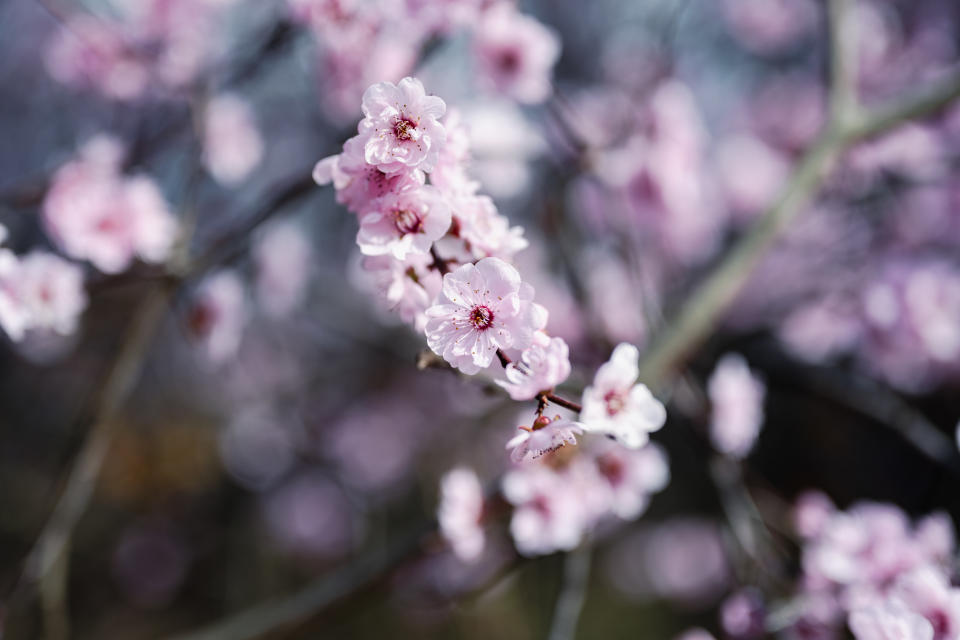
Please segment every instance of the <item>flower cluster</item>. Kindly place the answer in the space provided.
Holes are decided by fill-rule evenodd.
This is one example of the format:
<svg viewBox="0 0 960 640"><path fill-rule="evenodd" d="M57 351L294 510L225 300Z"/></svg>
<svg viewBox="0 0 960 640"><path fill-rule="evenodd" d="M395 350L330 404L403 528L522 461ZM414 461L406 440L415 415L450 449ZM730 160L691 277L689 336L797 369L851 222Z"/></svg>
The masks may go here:
<svg viewBox="0 0 960 640"><path fill-rule="evenodd" d="M530 555L574 547L594 524L609 515L632 519L644 511L650 494L663 488L670 477L664 453L648 441L648 434L664 425L667 412L646 386L637 383L639 351L630 344L620 344L584 394L581 421L543 415L550 401L569 408L578 405L554 397L554 388L565 383L571 371L568 343L546 333L548 311L534 300L535 291L508 260L525 245L519 228L512 228L490 199L477 194L477 184L469 179L465 165L470 153L458 116L448 113L444 101L428 94L417 79L405 78L395 85L386 81L372 86L364 93L358 134L345 142L342 153L319 161L313 175L319 184L334 184L338 200L358 217L357 244L382 300L406 321L425 333L427 346L451 366L470 376L500 362L506 379L497 381L515 401L537 400L535 421L506 444L517 467L504 478L503 495L515 507L511 529L519 551ZM440 511L441 528L456 553L465 560L476 560L483 546L479 484L466 470L457 470L444 481ZM579 452L572 447L583 432L611 435L619 444L604 440Z"/></svg>
<svg viewBox="0 0 960 640"><path fill-rule="evenodd" d="M811 493L803 496L795 509L797 529L805 541L802 560L803 572L800 584L801 601L805 603L803 614L796 626L821 637L846 621L858 640L885 640L892 637L931 640L946 640L960 635L960 590L952 585L952 561L955 551L953 524L947 514L932 514L912 525L907 515L894 505L866 502L857 504L845 511L838 511L823 494Z"/></svg>
<svg viewBox="0 0 960 640"><path fill-rule="evenodd" d="M67 255L78 260L87 260L104 273L118 273L128 268L136 257L155 263L166 259L173 245L177 230L175 220L155 181L143 175L126 176L121 173L122 148L116 140L100 135L86 144L78 157L60 167L54 175L43 204L43 217L48 233Z"/></svg>
<svg viewBox="0 0 960 640"><path fill-rule="evenodd" d="M359 2L355 0L288 0L292 17L298 22L307 25L316 36L323 95L329 109L347 118L352 115L357 99L367 85L384 78L397 79L413 71L421 51L433 40L466 30L472 37L472 52L480 85L524 103L540 103L552 93L551 73L560 52L560 42L554 32L531 17L521 14L513 2L502 0L446 0L442 1L404 0L397 2Z"/></svg>
<svg viewBox="0 0 960 640"><path fill-rule="evenodd" d="M47 50L45 62L48 70L54 78L68 85L96 90L111 99L132 100L140 97L156 86L178 89L187 86L203 69L214 51L210 36L228 0L146 0L138 3L116 2L110 8L114 17L94 16L82 11L69 14Z"/></svg>

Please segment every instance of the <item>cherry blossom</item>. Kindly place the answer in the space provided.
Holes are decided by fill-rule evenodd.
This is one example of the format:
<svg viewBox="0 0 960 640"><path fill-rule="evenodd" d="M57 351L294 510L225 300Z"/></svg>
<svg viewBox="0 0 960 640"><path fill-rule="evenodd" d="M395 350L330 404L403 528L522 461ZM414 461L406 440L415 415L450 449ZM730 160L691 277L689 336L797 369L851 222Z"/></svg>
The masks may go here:
<svg viewBox="0 0 960 640"><path fill-rule="evenodd" d="M411 253L428 253L433 243L445 235L451 225L451 213L450 208L435 188L429 185L406 189L385 195L369 204L368 211L361 218L356 241L364 255L391 255L398 260L403 260Z"/></svg>
<svg viewBox="0 0 960 640"><path fill-rule="evenodd" d="M308 293L311 261L313 257L313 251L305 231L301 226L291 222L274 224L259 238L253 248L253 257L257 266L256 289L259 301L268 314L274 317L286 317L303 302Z"/></svg>
<svg viewBox="0 0 960 640"><path fill-rule="evenodd" d="M574 499L565 488L562 475L542 465L524 465L504 475L502 483L504 496L514 507L510 528L511 534L518 551L525 556L543 555L560 550L571 550L579 544L588 521L579 501Z"/></svg>
<svg viewBox="0 0 960 640"><path fill-rule="evenodd" d="M883 602L879 602L853 612L850 617L849 626L856 640L932 640L934 636L932 625L920 615L910 610L898 600L893 599Z"/></svg>
<svg viewBox="0 0 960 640"><path fill-rule="evenodd" d="M427 309L428 320L425 330L429 347L453 366L468 374L473 374L490 365L498 349L523 349L533 342L534 333L546 326L547 310L532 301L534 292L531 286L522 282L516 268L497 258L485 258L474 264L466 264L445 275L439 303Z"/></svg>
<svg viewBox="0 0 960 640"><path fill-rule="evenodd" d="M552 389L566 380L570 373L569 348L562 338L550 338L541 333L536 333L533 344L523 351L519 362L511 362L505 369L506 381L497 381L497 384L506 389L512 399L519 401L534 399L540 392Z"/></svg>
<svg viewBox="0 0 960 640"><path fill-rule="evenodd" d="M520 14L509 2L501 2L485 12L476 30L473 48L479 72L490 87L523 103L535 104L544 101L552 92L551 80L552 68L560 54L560 41L553 31L531 17Z"/></svg>
<svg viewBox="0 0 960 640"><path fill-rule="evenodd" d="M670 473L667 458L663 449L653 442L636 450L627 449L611 442L605 442L592 453L598 472L610 489L609 494L609 509L616 516L625 520L633 520L642 514L647 508L651 495L662 490L670 483Z"/></svg>
<svg viewBox="0 0 960 640"><path fill-rule="evenodd" d="M84 277L82 268L61 258L54 254L35 250L21 259L19 267L19 281L18 288L20 301L26 311L28 327L32 329L43 329L66 335L74 332L79 318L87 305L87 296L84 289Z"/></svg>
<svg viewBox="0 0 960 640"><path fill-rule="evenodd" d="M483 489L475 473L469 469L459 468L446 473L441 481L441 495L438 510L438 518L440 530L458 558L466 562L475 562L484 551L485 537L481 522L484 510L484 501Z"/></svg>
<svg viewBox="0 0 960 640"><path fill-rule="evenodd" d="M200 286L187 314L187 329L199 343L210 361L215 364L219 364L235 355L239 348L246 319L246 296L242 282L234 272L224 270L207 277Z"/></svg>
<svg viewBox="0 0 960 640"><path fill-rule="evenodd" d="M442 278L438 272L429 268L433 258L425 254L409 253L403 262L387 255L365 257L362 264L365 276L370 279L378 296L386 308L396 313L404 321L414 326L417 331L423 331L427 321L425 312L439 294L442 284Z"/></svg>
<svg viewBox="0 0 960 640"><path fill-rule="evenodd" d="M119 172L120 151L117 142L104 138L95 138L83 148L79 158L64 165L55 173L43 204L44 221L51 236L70 257L89 260L99 269L107 273L117 273L127 268L136 255L148 262L159 262L166 259L175 239L176 223L156 183L146 176L123 177Z"/></svg>
<svg viewBox="0 0 960 640"><path fill-rule="evenodd" d="M459 235L468 245L473 254L479 258L486 257L497 257L507 260L511 259L516 253L528 246L528 242L523 236L523 228L518 226L510 226L509 220L498 212L492 200L486 196L469 195L452 200L453 211L459 224Z"/></svg>
<svg viewBox="0 0 960 640"><path fill-rule="evenodd" d="M712 407L712 414L710 426L710 436L713 446L720 452L735 458L744 458L753 446L763 422L763 403L765 395L765 386L761 380L752 374L745 360L739 354L727 354L719 362L708 382L708 393Z"/></svg>
<svg viewBox="0 0 960 640"><path fill-rule="evenodd" d="M435 96L427 96L420 80L408 77L395 84L383 82L370 86L364 94L362 104L364 118L357 127L364 142L364 154L366 161L386 173L418 168L429 173L439 158L439 152L446 140L445 130L439 120L444 114L446 106L443 100Z"/></svg>
<svg viewBox="0 0 960 640"><path fill-rule="evenodd" d="M576 435L582 433L582 425L558 415L551 419L541 416L536 419L531 427L518 427L522 431L507 443L506 448L511 450L511 460L517 463L536 459L561 448L568 444L573 445L577 444Z"/></svg>
<svg viewBox="0 0 960 640"><path fill-rule="evenodd" d="M29 324L29 315L21 299L20 284L21 271L19 262L15 254L7 248L0 248L0 325L12 341L18 341L22 339ZM7 231L4 227L4 236Z"/></svg>
<svg viewBox="0 0 960 640"><path fill-rule="evenodd" d="M922 565L898 578L890 592L891 597L897 599L915 612L923 616L932 626L934 633L934 640L946 640L957 638L960 633L960 589L951 586L949 579L943 571L931 565Z"/></svg>
<svg viewBox="0 0 960 640"><path fill-rule="evenodd" d="M614 351L610 360L598 369L593 384L584 391L581 417L585 431L610 435L629 448L640 448L648 442L648 434L662 427L666 419L665 407L656 399L645 385L636 383L638 375L639 352L635 346L622 342Z"/></svg>
<svg viewBox="0 0 960 640"><path fill-rule="evenodd" d="M387 174L375 166L368 164L364 156L364 140L362 136L355 136L345 141L342 153L325 158L318 162L313 172L314 180L320 185L333 184L337 192L337 201L346 206L353 212L358 214L366 212L371 202L387 195L424 184L425 176L421 170L400 171Z"/></svg>
<svg viewBox="0 0 960 640"><path fill-rule="evenodd" d="M204 162L215 179L225 185L234 186L246 178L261 161L264 151L264 143L257 126L253 111L246 101L234 94L222 94L210 100L204 114Z"/></svg>

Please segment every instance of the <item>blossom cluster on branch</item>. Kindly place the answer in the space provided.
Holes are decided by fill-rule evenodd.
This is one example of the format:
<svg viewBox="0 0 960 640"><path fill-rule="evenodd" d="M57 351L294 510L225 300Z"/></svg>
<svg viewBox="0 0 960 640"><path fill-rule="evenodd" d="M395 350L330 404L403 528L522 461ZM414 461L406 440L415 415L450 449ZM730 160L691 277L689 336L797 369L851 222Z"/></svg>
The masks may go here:
<svg viewBox="0 0 960 640"><path fill-rule="evenodd" d="M543 415L551 401L580 412L580 405L552 395L570 374L569 349L564 340L547 334L548 311L534 300L535 290L508 261L526 245L521 228L511 227L489 198L478 194L479 185L469 179L466 166L469 155L461 120L448 114L444 100L426 93L421 81L407 77L395 85L386 81L370 86L364 94L358 134L345 143L342 153L319 161L313 174L318 183L334 185L338 200L358 217L357 246L367 258L362 265L381 284L380 298L424 334L429 347L452 367L469 376L491 368L497 362L505 368L500 384L515 401L538 400L534 421L507 444L517 468L504 478L504 495L515 507L512 529L519 551L533 554L573 548L596 521L609 512L630 519L642 512L649 494L665 487L668 471L662 451L648 443L648 433L659 429L667 419L665 409L644 385L637 382L639 352L633 345L621 344L584 392L581 421ZM483 510L478 482L463 480L466 471L457 471L445 484L441 513L454 548L475 559ZM585 432L608 435L619 444L578 448L574 456L562 451Z"/></svg>

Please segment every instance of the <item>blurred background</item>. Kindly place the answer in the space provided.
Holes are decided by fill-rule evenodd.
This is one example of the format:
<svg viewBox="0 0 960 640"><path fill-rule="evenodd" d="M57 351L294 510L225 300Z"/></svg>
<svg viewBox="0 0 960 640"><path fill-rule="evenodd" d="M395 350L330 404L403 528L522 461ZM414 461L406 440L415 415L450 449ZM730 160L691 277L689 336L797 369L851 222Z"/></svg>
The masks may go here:
<svg viewBox="0 0 960 640"><path fill-rule="evenodd" d="M10 256L59 255L74 279L53 319L19 331L0 318L0 617L4 638L160 638L176 636L311 584L334 590L324 603L256 636L227 630L206 637L367 638L545 638L564 582L564 554L525 560L514 553L504 517L492 518L483 562L458 561L433 528L441 474L466 464L491 488L510 465L503 444L532 413L488 382L417 363L426 341L387 310L360 266L354 217L309 178L314 165L354 133L365 87L413 74L458 113L469 134L471 175L530 243L513 261L550 313L549 332L567 340L575 368L567 387L578 393L620 341L648 350L695 289L772 205L828 119L828 9L820 0L531 0L515 8L556 35L561 47L543 96L499 87L477 52L490 2L479 0L5 0L0 5L0 215ZM668 453L671 480L640 519L598 528L577 638L670 638L694 626L724 637L844 637L842 624L821 636L790 624L756 628L723 621L724 603L746 586L764 589L766 603L789 599L805 576L804 539L794 531L793 506L804 491L818 488L842 510L863 499L894 504L912 519L936 512L960 517L956 431L960 417L960 108L947 107L846 150L792 224L770 249L667 391L668 424L652 437ZM855 1L857 92L867 107L903 99L953 72L960 43L960 5L948 0ZM760 438L742 461L717 456L710 441L710 374L727 353L741 354L765 390ZM117 255L70 230L73 208L101 196L84 189L107 174L153 215ZM35 545L50 528L67 534L48 565ZM739 525L760 541L750 554ZM53 511L65 495L80 511ZM79 459L97 471L70 476Z"/></svg>

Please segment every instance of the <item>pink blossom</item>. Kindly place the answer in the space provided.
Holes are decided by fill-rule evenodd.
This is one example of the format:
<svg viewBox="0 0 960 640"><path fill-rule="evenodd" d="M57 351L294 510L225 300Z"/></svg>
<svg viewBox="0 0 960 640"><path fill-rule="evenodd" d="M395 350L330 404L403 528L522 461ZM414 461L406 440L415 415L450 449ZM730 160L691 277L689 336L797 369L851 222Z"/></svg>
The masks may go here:
<svg viewBox="0 0 960 640"><path fill-rule="evenodd" d="M471 155L471 140L461 112L455 108L449 108L442 122L446 132L446 140L439 152L438 160L430 175L431 183L449 196L473 195L477 192L478 184L467 176L466 167Z"/></svg>
<svg viewBox="0 0 960 640"><path fill-rule="evenodd" d="M592 384L584 391L581 417L585 431L610 435L629 448L638 448L647 443L649 433L662 427L666 419L665 407L656 399L645 385L636 383L639 372L639 352L635 346L622 342L614 351L609 361L599 368Z"/></svg>
<svg viewBox="0 0 960 640"><path fill-rule="evenodd" d="M475 32L473 49L480 73L486 83L497 91L524 103L533 104L544 101L552 92L551 80L552 68L560 54L560 40L553 31L531 17L521 14L509 2L501 2L485 12Z"/></svg>
<svg viewBox="0 0 960 640"><path fill-rule="evenodd" d="M101 138L92 140L83 150L79 158L64 165L55 174L43 204L44 221L51 236L66 253L73 258L90 260L101 272L116 273L126 269L136 255L149 262L163 262L172 247L176 232L176 223L157 185L145 176L124 177L119 174L119 152L115 142Z"/></svg>
<svg viewBox="0 0 960 640"><path fill-rule="evenodd" d="M428 253L433 243L445 235L451 224L451 212L449 207L433 186L419 186L388 194L370 203L367 211L362 215L356 242L365 255L391 255L398 260L403 260L411 253Z"/></svg>
<svg viewBox="0 0 960 640"><path fill-rule="evenodd" d="M804 538L814 538L820 535L835 512L836 508L831 500L824 494L818 491L806 491L799 496L794 506L793 513L794 526L798 534Z"/></svg>
<svg viewBox="0 0 960 640"><path fill-rule="evenodd" d="M427 321L425 312L439 294L442 286L442 279L438 271L429 268L433 258L427 254L410 253L404 260L397 260L388 255L364 257L362 265L364 272L370 279L378 297L385 304L386 308L398 314L403 321L412 325L419 331L423 331Z"/></svg>
<svg viewBox="0 0 960 640"><path fill-rule="evenodd" d="M389 82L383 82L370 86L363 95L362 108L364 116L357 129L364 140L364 157L368 164L376 165L382 172L389 173L418 168L427 172L433 169L439 157L439 153L446 140L445 130L439 120L444 114L447 105L439 97L426 95L423 85L419 80L407 76L396 85Z"/></svg>
<svg viewBox="0 0 960 640"><path fill-rule="evenodd" d="M793 44L816 24L818 19L818 5L811 0L725 0L722 4L724 14L733 33L747 48L760 53L775 53Z"/></svg>
<svg viewBox="0 0 960 640"><path fill-rule="evenodd" d="M855 309L844 300L829 298L815 301L796 307L781 323L776 334L792 355L810 362L823 362L849 351L858 341L861 335L862 323Z"/></svg>
<svg viewBox="0 0 960 640"><path fill-rule="evenodd" d="M259 238L253 248L253 257L257 267L256 286L259 301L268 314L274 317L286 317L303 302L308 292L311 262L313 258L313 251L305 231L301 226L291 222L274 224Z"/></svg>
<svg viewBox="0 0 960 640"><path fill-rule="evenodd" d="M576 434L582 433L582 424L557 415L552 419L541 416L535 420L532 427L518 427L522 431L507 443L506 448L511 450L511 460L516 463L537 459L544 455L558 450L568 444L577 445Z"/></svg>
<svg viewBox="0 0 960 640"><path fill-rule="evenodd" d="M237 184L247 177L260 162L264 152L264 143L257 126L253 111L246 101L234 94L223 94L213 98L207 105L204 115L204 163L217 181L230 186Z"/></svg>
<svg viewBox="0 0 960 640"><path fill-rule="evenodd" d="M650 443L638 449L633 450L622 447L611 442L606 442L592 453L598 471L603 480L609 487L609 509L615 515L624 520L632 520L640 516L647 508L651 495L663 490L670 482L670 472L667 457L663 449L654 443Z"/></svg>
<svg viewBox="0 0 960 640"><path fill-rule="evenodd" d="M850 615L849 626L856 640L932 640L934 636L931 624L920 615L912 611L897 600L890 600L883 602L879 602L855 611Z"/></svg>
<svg viewBox="0 0 960 640"><path fill-rule="evenodd" d="M314 180L320 185L333 184L337 192L337 201L346 206L354 213L361 214L367 211L371 202L392 193L397 193L424 184L425 180L423 172L419 170L401 171L387 174L375 166L368 164L364 157L364 139L358 135L345 141L342 154L327 157L318 162L313 172Z"/></svg>
<svg viewBox="0 0 960 640"><path fill-rule="evenodd" d="M192 335L200 344L211 362L219 364L234 356L239 349L246 318L246 296L242 282L233 271L220 271L206 278L199 288L188 312L187 319L187 327Z"/></svg>
<svg viewBox="0 0 960 640"><path fill-rule="evenodd" d="M906 605L909 609L923 616L932 626L935 640L952 640L960 636L960 589L952 587L948 578L942 571L930 565L922 565L898 578L890 592L890 597L895 598Z"/></svg>
<svg viewBox="0 0 960 640"><path fill-rule="evenodd" d="M479 559L485 544L485 537L481 522L483 516L485 499L479 479L473 471L463 468L457 468L445 474L441 481L441 492L438 516L440 531L451 547L457 557L466 562L473 562Z"/></svg>
<svg viewBox="0 0 960 640"><path fill-rule="evenodd" d="M529 245L523 234L523 228L518 226L511 227L508 219L498 212L492 200L486 196L468 195L451 200L454 214L459 225L459 236L467 243L469 248L477 258L496 257L508 260L515 254Z"/></svg>
<svg viewBox="0 0 960 640"><path fill-rule="evenodd" d="M149 83L149 68L136 56L133 45L124 36L124 26L117 22L79 14L70 17L67 23L57 34L46 50L45 61L47 69L53 78L68 85L85 88L96 87L108 97L121 100L136 98L144 92Z"/></svg>
<svg viewBox="0 0 960 640"><path fill-rule="evenodd" d="M19 261L13 252L5 248L0 248L0 326L14 342L20 341L29 325L29 314L21 298L20 286L21 266Z"/></svg>
<svg viewBox="0 0 960 640"><path fill-rule="evenodd" d="M29 328L50 330L63 335L75 332L79 317L87 306L87 296L85 291L83 269L51 253L36 251L29 254L22 259L19 266L19 282L18 286L20 301L26 311Z"/></svg>
<svg viewBox="0 0 960 640"><path fill-rule="evenodd" d="M723 140L718 148L716 162L718 174L724 188L729 205L738 219L749 219L772 203L784 184L790 168L790 161L786 156L757 138L747 135L739 135Z"/></svg>
<svg viewBox="0 0 960 640"><path fill-rule="evenodd" d="M549 554L559 550L571 550L576 547L589 523L578 499L565 485L563 475L543 465L524 465L505 474L502 485L504 496L514 507L510 528L511 533L518 551L525 556Z"/></svg>
<svg viewBox="0 0 960 640"><path fill-rule="evenodd" d="M359 527L352 519L351 507L342 490L321 474L314 471L301 474L269 494L264 505L264 515L271 535L283 548L291 552L323 557L340 555L349 550Z"/></svg>
<svg viewBox="0 0 960 640"><path fill-rule="evenodd" d="M546 391L565 381L570 373L569 349L566 342L560 338L550 338L540 332L534 336L534 343L522 352L520 362L509 363L505 370L506 381L497 381L498 384L507 390L512 399L520 401L533 399L542 391Z"/></svg>
<svg viewBox="0 0 960 640"><path fill-rule="evenodd" d="M523 349L533 342L534 333L546 326L547 310L532 301L534 292L531 286L522 282L516 268L497 258L485 258L474 264L465 264L443 277L442 296L439 303L427 309L428 321L425 328L428 344L432 350L452 365L467 374L472 374L490 365L497 349Z"/></svg>
<svg viewBox="0 0 960 640"><path fill-rule="evenodd" d="M721 607L720 617L722 626L727 635L733 638L751 638L763 636L765 629L765 616L762 595L754 589L748 588L735 592L724 601Z"/></svg>
<svg viewBox="0 0 960 640"><path fill-rule="evenodd" d="M765 386L761 380L753 374L745 360L739 354L727 354L719 362L708 382L708 392L712 407L710 430L711 441L719 452L737 458L744 458L753 446L759 434L763 421L763 404L765 396Z"/></svg>

